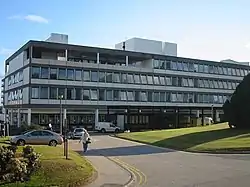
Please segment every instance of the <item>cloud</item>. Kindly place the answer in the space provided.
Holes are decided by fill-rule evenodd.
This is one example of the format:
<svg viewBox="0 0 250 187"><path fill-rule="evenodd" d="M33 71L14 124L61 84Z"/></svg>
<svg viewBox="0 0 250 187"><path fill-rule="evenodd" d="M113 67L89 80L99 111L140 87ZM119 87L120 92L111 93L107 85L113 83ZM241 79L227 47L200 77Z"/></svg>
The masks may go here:
<svg viewBox="0 0 250 187"><path fill-rule="evenodd" d="M1 47L0 48L0 55L7 56L12 55L10 54L14 53L14 50L13 49L9 49Z"/></svg>
<svg viewBox="0 0 250 187"><path fill-rule="evenodd" d="M18 15L13 15L15 16L10 16L8 19L24 20L31 21L31 22L44 23L46 24L49 23L48 19L45 18L41 16L37 15L28 15L24 16Z"/></svg>

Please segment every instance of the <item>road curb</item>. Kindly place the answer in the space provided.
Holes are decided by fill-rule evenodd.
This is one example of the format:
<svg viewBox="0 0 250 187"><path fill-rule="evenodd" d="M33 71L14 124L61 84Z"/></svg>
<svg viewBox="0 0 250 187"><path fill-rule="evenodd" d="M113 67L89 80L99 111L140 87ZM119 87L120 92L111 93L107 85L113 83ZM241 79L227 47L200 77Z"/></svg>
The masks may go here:
<svg viewBox="0 0 250 187"><path fill-rule="evenodd" d="M235 155L249 155L250 153L250 151L243 151L239 152L231 151L232 152L228 151L219 151L215 152L217 151L212 152L208 151L189 151L177 150L169 148L167 148L156 146L149 144L147 144L147 143L136 140L132 140L128 138L122 137L120 137L116 135L110 135L110 137L116 138L132 142L136 142L142 144L152 147L156 148L170 152L178 152L194 154L204 154L217 155L221 154L222 155L230 155L228 154Z"/></svg>

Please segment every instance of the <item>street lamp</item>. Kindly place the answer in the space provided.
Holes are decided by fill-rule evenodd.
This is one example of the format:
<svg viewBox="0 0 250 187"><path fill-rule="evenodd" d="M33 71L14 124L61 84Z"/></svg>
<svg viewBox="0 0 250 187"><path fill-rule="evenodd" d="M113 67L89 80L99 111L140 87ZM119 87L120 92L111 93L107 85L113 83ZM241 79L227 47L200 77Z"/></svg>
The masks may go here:
<svg viewBox="0 0 250 187"><path fill-rule="evenodd" d="M62 132L63 130L62 115L62 103L63 95L59 95L60 103L60 134L64 133Z"/></svg>

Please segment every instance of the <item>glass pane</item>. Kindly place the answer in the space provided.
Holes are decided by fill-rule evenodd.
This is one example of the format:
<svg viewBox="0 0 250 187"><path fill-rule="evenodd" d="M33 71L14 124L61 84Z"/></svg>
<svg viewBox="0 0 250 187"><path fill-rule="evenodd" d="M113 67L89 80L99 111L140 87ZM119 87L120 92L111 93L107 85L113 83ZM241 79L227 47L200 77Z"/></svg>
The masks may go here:
<svg viewBox="0 0 250 187"><path fill-rule="evenodd" d="M183 69L183 65L182 62L177 62L177 69L181 71L183 71L184 67Z"/></svg>
<svg viewBox="0 0 250 187"><path fill-rule="evenodd" d="M153 77L150 75L147 76L148 82L148 84L153 84Z"/></svg>
<svg viewBox="0 0 250 187"><path fill-rule="evenodd" d="M134 101L134 95L133 91L128 91L127 93L127 97L128 101Z"/></svg>
<svg viewBox="0 0 250 187"><path fill-rule="evenodd" d="M171 77L166 77L166 85L170 85L168 86L172 85L172 81Z"/></svg>
<svg viewBox="0 0 250 187"><path fill-rule="evenodd" d="M58 88L58 97L63 97L61 98L63 99L67 98L65 96L65 88ZM58 98L58 99L59 99L60 98Z"/></svg>
<svg viewBox="0 0 250 187"><path fill-rule="evenodd" d="M219 74L218 66L214 66L214 72L215 74Z"/></svg>
<svg viewBox="0 0 250 187"><path fill-rule="evenodd" d="M228 74L228 75L232 75L232 69L231 68L227 68Z"/></svg>
<svg viewBox="0 0 250 187"><path fill-rule="evenodd" d="M159 63L159 68L162 69L166 69L166 62L164 60L160 60Z"/></svg>
<svg viewBox="0 0 250 187"><path fill-rule="evenodd" d="M179 102L183 102L183 94L182 93L178 93L177 96L177 101Z"/></svg>
<svg viewBox="0 0 250 187"><path fill-rule="evenodd" d="M204 86L205 88L209 88L209 84L208 80L204 80Z"/></svg>
<svg viewBox="0 0 250 187"><path fill-rule="evenodd" d="M210 74L214 73L214 67L211 65L209 65L209 73L212 73Z"/></svg>
<svg viewBox="0 0 250 187"><path fill-rule="evenodd" d="M165 77L160 77L160 83L161 85L165 85Z"/></svg>
<svg viewBox="0 0 250 187"><path fill-rule="evenodd" d="M159 79L159 77L158 76L154 76L154 84L159 85L160 84Z"/></svg>
<svg viewBox="0 0 250 187"><path fill-rule="evenodd" d="M171 61L171 66L170 66L172 70L177 70L177 62L175 62Z"/></svg>
<svg viewBox="0 0 250 187"><path fill-rule="evenodd" d="M218 81L219 88L222 89L223 89L223 85L222 81Z"/></svg>
<svg viewBox="0 0 250 187"><path fill-rule="evenodd" d="M242 69L240 69L240 72L241 76L244 76L244 70Z"/></svg>
<svg viewBox="0 0 250 187"><path fill-rule="evenodd" d="M215 80L213 81L214 85L214 88L219 88L219 85L217 80Z"/></svg>
<svg viewBox="0 0 250 187"><path fill-rule="evenodd" d="M66 69L59 68L59 71L58 78L62 80L66 79Z"/></svg>
<svg viewBox="0 0 250 187"><path fill-rule="evenodd" d="M223 74L226 75L228 74L227 69L226 67L223 67Z"/></svg>
<svg viewBox="0 0 250 187"><path fill-rule="evenodd" d="M30 95L32 95L32 99L38 99L39 97L39 88L38 87L34 87L30 90L32 90L32 94Z"/></svg>
<svg viewBox="0 0 250 187"><path fill-rule="evenodd" d="M112 78L114 83L120 83L121 81L120 77L120 73L113 73L113 78Z"/></svg>
<svg viewBox="0 0 250 187"><path fill-rule="evenodd" d="M171 93L170 98L171 102L177 102L177 97L176 93Z"/></svg>
<svg viewBox="0 0 250 187"><path fill-rule="evenodd" d="M94 82L98 82L98 78L99 80L98 76L98 72L96 71L91 71L91 81Z"/></svg>
<svg viewBox="0 0 250 187"><path fill-rule="evenodd" d="M85 71L87 70L83 71L83 80L87 82L88 81L90 81L90 71Z"/></svg>
<svg viewBox="0 0 250 187"><path fill-rule="evenodd" d="M226 81L223 81L223 87L224 89L228 89L228 86Z"/></svg>
<svg viewBox="0 0 250 187"><path fill-rule="evenodd" d="M48 79L49 77L49 68L45 67L42 67L41 70L41 78L44 79Z"/></svg>
<svg viewBox="0 0 250 187"><path fill-rule="evenodd" d="M153 62L153 68L155 69L159 69L159 60L154 59Z"/></svg>
<svg viewBox="0 0 250 187"><path fill-rule="evenodd" d="M194 72L199 72L199 68L198 64L194 64Z"/></svg>
<svg viewBox="0 0 250 187"><path fill-rule="evenodd" d="M192 63L188 63L188 68L190 72L194 72L194 64Z"/></svg>
<svg viewBox="0 0 250 187"><path fill-rule="evenodd" d="M127 77L127 82L133 84L134 82L133 78L133 74L128 74Z"/></svg>
<svg viewBox="0 0 250 187"><path fill-rule="evenodd" d="M188 87L188 80L185 78L181 78L182 82L181 86L182 85L184 87Z"/></svg>
<svg viewBox="0 0 250 187"><path fill-rule="evenodd" d="M122 84L123 83L127 83L127 74L126 73L122 73L121 77L122 75L121 79Z"/></svg>
<svg viewBox="0 0 250 187"><path fill-rule="evenodd" d="M141 75L141 83L143 84L147 84L147 79L146 75Z"/></svg>
<svg viewBox="0 0 250 187"><path fill-rule="evenodd" d="M106 93L106 100L108 101L112 101L113 99L113 95L112 90L107 90Z"/></svg>
<svg viewBox="0 0 250 187"><path fill-rule="evenodd" d="M236 69L234 68L232 68L232 75L235 76L236 76Z"/></svg>
<svg viewBox="0 0 250 187"><path fill-rule="evenodd" d="M73 100L74 98L74 89L72 88L67 88L67 100Z"/></svg>
<svg viewBox="0 0 250 187"><path fill-rule="evenodd" d="M209 80L209 88L214 88L214 85L212 80Z"/></svg>
<svg viewBox="0 0 250 187"><path fill-rule="evenodd" d="M40 98L43 99L48 99L48 87L41 87L40 92Z"/></svg>
<svg viewBox="0 0 250 187"><path fill-rule="evenodd" d="M119 97L120 99L119 94L119 90L114 90L113 93L113 100L115 101L119 101Z"/></svg>
<svg viewBox="0 0 250 187"><path fill-rule="evenodd" d="M82 95L81 97L82 93L82 89L80 88L76 88L75 91L75 99L78 100L82 100Z"/></svg>
<svg viewBox="0 0 250 187"><path fill-rule="evenodd" d="M209 73L209 70L208 65L204 65L204 73Z"/></svg>
<svg viewBox="0 0 250 187"><path fill-rule="evenodd" d="M176 77L172 77L172 85L174 86L178 86L178 78ZM166 80L167 80L167 79L166 78Z"/></svg>
<svg viewBox="0 0 250 187"><path fill-rule="evenodd" d="M32 67L32 78L39 78L40 76L40 68L38 67Z"/></svg>
<svg viewBox="0 0 250 187"><path fill-rule="evenodd" d="M199 66L199 72L201 72L201 74L204 70L204 68L203 64L199 64L198 68Z"/></svg>
<svg viewBox="0 0 250 187"><path fill-rule="evenodd" d="M137 74L134 75L134 80L135 84L141 84L140 80L140 76Z"/></svg>
<svg viewBox="0 0 250 187"><path fill-rule="evenodd" d="M228 89L232 89L232 82L228 81L227 84L228 82Z"/></svg>
<svg viewBox="0 0 250 187"><path fill-rule="evenodd" d="M152 102L153 100L153 95L152 91L149 91L148 94L148 102Z"/></svg>
<svg viewBox="0 0 250 187"><path fill-rule="evenodd" d="M204 83L202 79L199 79L198 82L198 87L203 88L204 87Z"/></svg>
<svg viewBox="0 0 250 187"><path fill-rule="evenodd" d="M99 89L99 100L101 101L105 101L105 90L103 89Z"/></svg>
<svg viewBox="0 0 250 187"><path fill-rule="evenodd" d="M194 87L194 80L190 78L189 77L188 82L189 87Z"/></svg>
<svg viewBox="0 0 250 187"><path fill-rule="evenodd" d="M218 72L219 74L223 74L223 70L222 67L218 67Z"/></svg>
<svg viewBox="0 0 250 187"><path fill-rule="evenodd" d="M74 80L74 70L72 69L67 69L67 79L70 80Z"/></svg>
<svg viewBox="0 0 250 187"><path fill-rule="evenodd" d="M50 79L56 80L57 78L57 69L55 68L50 68Z"/></svg>
<svg viewBox="0 0 250 187"><path fill-rule="evenodd" d="M108 72L106 74L106 82L108 83L112 83L112 73Z"/></svg>
<svg viewBox="0 0 250 187"><path fill-rule="evenodd" d="M98 100L98 91L96 89L92 89L94 90L91 90L91 100Z"/></svg>
<svg viewBox="0 0 250 187"><path fill-rule="evenodd" d="M84 89L83 92L83 100L90 100L90 93L88 89Z"/></svg>
<svg viewBox="0 0 250 187"><path fill-rule="evenodd" d="M135 101L138 101L136 102L140 101L140 92L139 91L135 91Z"/></svg>
<svg viewBox="0 0 250 187"><path fill-rule="evenodd" d="M126 91L121 91L120 94L120 100L123 101L127 101L127 98Z"/></svg>
<svg viewBox="0 0 250 187"><path fill-rule="evenodd" d="M105 72L99 72L99 82L105 82Z"/></svg>
<svg viewBox="0 0 250 187"><path fill-rule="evenodd" d="M165 92L160 92L160 102L166 102L166 99Z"/></svg>
<svg viewBox="0 0 250 187"><path fill-rule="evenodd" d="M147 92L140 92L140 101L142 101L146 102L147 100Z"/></svg>
<svg viewBox="0 0 250 187"><path fill-rule="evenodd" d="M188 71L188 63L185 63L184 61L183 66L184 71Z"/></svg>
<svg viewBox="0 0 250 187"><path fill-rule="evenodd" d="M80 81L82 81L82 70L75 70L75 80Z"/></svg>
<svg viewBox="0 0 250 187"><path fill-rule="evenodd" d="M154 102L159 102L160 100L160 93L158 92L153 92L153 97L154 101L153 99Z"/></svg>
<svg viewBox="0 0 250 187"><path fill-rule="evenodd" d="M50 87L50 99L58 99L57 94L57 88L53 87Z"/></svg>

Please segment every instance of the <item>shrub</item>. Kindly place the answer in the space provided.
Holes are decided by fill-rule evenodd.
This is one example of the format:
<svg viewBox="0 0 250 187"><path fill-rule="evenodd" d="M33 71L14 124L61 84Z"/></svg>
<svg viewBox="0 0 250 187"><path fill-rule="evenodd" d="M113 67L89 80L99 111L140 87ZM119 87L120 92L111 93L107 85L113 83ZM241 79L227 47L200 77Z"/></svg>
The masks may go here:
<svg viewBox="0 0 250 187"><path fill-rule="evenodd" d="M23 156L26 157L28 156L26 155L32 154L30 153L34 152L34 150L32 146L25 146L23 149Z"/></svg>

